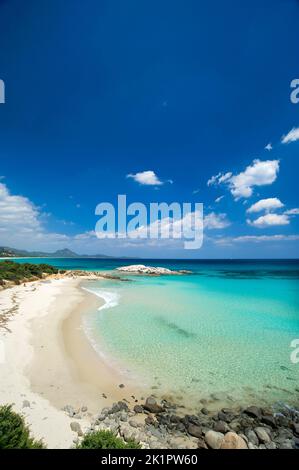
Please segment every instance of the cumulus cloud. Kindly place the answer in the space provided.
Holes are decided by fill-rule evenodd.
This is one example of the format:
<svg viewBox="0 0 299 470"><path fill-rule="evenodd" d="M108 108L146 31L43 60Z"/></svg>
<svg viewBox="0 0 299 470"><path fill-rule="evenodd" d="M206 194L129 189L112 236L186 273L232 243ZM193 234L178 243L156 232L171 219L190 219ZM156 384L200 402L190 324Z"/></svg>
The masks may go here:
<svg viewBox="0 0 299 470"><path fill-rule="evenodd" d="M294 126L286 135L282 136L281 141L284 144L288 144L299 140L299 127L295 128Z"/></svg>
<svg viewBox="0 0 299 470"><path fill-rule="evenodd" d="M265 146L265 150L271 151L273 148L271 143L269 143Z"/></svg>
<svg viewBox="0 0 299 470"><path fill-rule="evenodd" d="M223 195L221 196L217 198L216 197L215 203L219 203L224 197Z"/></svg>
<svg viewBox="0 0 299 470"><path fill-rule="evenodd" d="M210 229L223 229L229 226L230 224L229 220L227 219L227 215L224 213L216 214L215 212L211 212L204 217L204 228L209 230Z"/></svg>
<svg viewBox="0 0 299 470"><path fill-rule="evenodd" d="M158 177L155 173L155 172L151 170L146 170L148 171L139 172L135 174L129 174L128 173L127 178L131 178L135 181L142 185L157 186L162 185L163 183Z"/></svg>
<svg viewBox="0 0 299 470"><path fill-rule="evenodd" d="M256 159L241 173L234 175L230 172L224 173L219 173L215 176L212 176L208 181L208 186L223 184L223 183L227 184L232 194L236 200L243 198L249 198L253 193L253 188L256 186L270 185L276 180L279 170L279 160L271 160L263 161Z"/></svg>
<svg viewBox="0 0 299 470"><path fill-rule="evenodd" d="M273 198L262 199L257 202L247 209L248 214L249 213L253 213L263 211L263 210L268 211L281 208L285 206L284 205L277 197Z"/></svg>
<svg viewBox="0 0 299 470"><path fill-rule="evenodd" d="M282 214L268 213L267 215L261 216L253 221L247 219L247 223L252 226L258 228L265 228L275 226L287 225L290 223L288 215Z"/></svg>

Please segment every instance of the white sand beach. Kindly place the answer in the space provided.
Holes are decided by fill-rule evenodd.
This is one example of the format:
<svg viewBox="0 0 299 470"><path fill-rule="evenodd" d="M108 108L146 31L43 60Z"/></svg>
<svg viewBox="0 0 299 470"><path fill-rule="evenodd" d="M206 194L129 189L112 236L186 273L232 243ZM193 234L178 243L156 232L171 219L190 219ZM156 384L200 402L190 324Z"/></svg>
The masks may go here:
<svg viewBox="0 0 299 470"><path fill-rule="evenodd" d="M80 278L71 279L65 278L33 282L3 290L0 295L0 404L13 404L14 409L23 414L32 431L34 437L43 439L48 448L68 448L74 445L77 434L71 430L70 423L76 420L68 416L62 408L69 404L77 410L87 406L87 412L82 414L79 422L83 433L90 424L91 416L114 401L125 398L132 401L132 390L126 385L124 389L118 386L126 380L120 373L102 361L90 344L81 327L82 313L101 305L101 299L89 294L79 287Z"/></svg>

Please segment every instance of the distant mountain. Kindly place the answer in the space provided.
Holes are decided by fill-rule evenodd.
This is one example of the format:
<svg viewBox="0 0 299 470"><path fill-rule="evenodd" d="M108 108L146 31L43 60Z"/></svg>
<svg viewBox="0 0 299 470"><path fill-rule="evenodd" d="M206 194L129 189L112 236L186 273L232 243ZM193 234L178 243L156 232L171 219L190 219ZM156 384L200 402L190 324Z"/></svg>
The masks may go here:
<svg viewBox="0 0 299 470"><path fill-rule="evenodd" d="M82 254L78 254L66 248L64 249L58 250L53 253L43 252L36 251L32 252L24 250L20 250L8 247L0 247L0 257L36 257L59 258L103 258L105 259L114 258L113 256L109 256L101 254L91 255Z"/></svg>

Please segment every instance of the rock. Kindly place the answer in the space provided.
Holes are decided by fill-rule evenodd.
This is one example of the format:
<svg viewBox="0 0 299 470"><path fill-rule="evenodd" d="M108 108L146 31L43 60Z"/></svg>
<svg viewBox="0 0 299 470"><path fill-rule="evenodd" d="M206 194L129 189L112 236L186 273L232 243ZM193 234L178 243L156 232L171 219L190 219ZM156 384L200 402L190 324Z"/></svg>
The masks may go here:
<svg viewBox="0 0 299 470"><path fill-rule="evenodd" d="M160 413L164 411L162 406L159 405L155 399L156 398L150 397L149 396L146 400L145 404L143 406L146 410L152 413Z"/></svg>
<svg viewBox="0 0 299 470"><path fill-rule="evenodd" d="M67 405L63 408L63 412L64 411L71 417L72 417L76 414L74 409L71 405Z"/></svg>
<svg viewBox="0 0 299 470"><path fill-rule="evenodd" d="M192 436L199 438L202 436L202 428L200 426L190 423L187 429L188 433Z"/></svg>
<svg viewBox="0 0 299 470"><path fill-rule="evenodd" d="M190 274L191 272L192 271L183 270L175 271L162 267L157 267L141 265L132 265L128 266L125 266L117 268L116 269L121 272L125 272L135 274L160 275Z"/></svg>
<svg viewBox="0 0 299 470"><path fill-rule="evenodd" d="M222 433L217 432L210 430L205 434L205 440L209 447L213 449L220 449L224 436Z"/></svg>
<svg viewBox="0 0 299 470"><path fill-rule="evenodd" d="M145 424L149 425L153 425L155 422L155 420L153 416L149 414L145 419Z"/></svg>
<svg viewBox="0 0 299 470"><path fill-rule="evenodd" d="M271 439L268 432L267 432L266 428L262 427L256 427L254 430L259 440L262 444L270 443L271 441Z"/></svg>
<svg viewBox="0 0 299 470"><path fill-rule="evenodd" d="M276 427L276 423L275 419L273 415L266 415L262 417L261 422L274 428Z"/></svg>
<svg viewBox="0 0 299 470"><path fill-rule="evenodd" d="M223 433L224 434L229 431L229 427L228 424L223 421L216 421L216 422L213 428L214 431Z"/></svg>
<svg viewBox="0 0 299 470"><path fill-rule="evenodd" d="M244 439L237 434L233 432L230 432L226 433L222 441L220 449L246 449L248 448L246 443Z"/></svg>
<svg viewBox="0 0 299 470"><path fill-rule="evenodd" d="M291 424L291 428L296 436L299 436L299 423L292 422Z"/></svg>
<svg viewBox="0 0 299 470"><path fill-rule="evenodd" d="M119 383L119 388L124 388L125 386L125 385L121 383L120 385Z"/></svg>
<svg viewBox="0 0 299 470"><path fill-rule="evenodd" d="M207 408L203 407L201 410L201 413L205 415L208 415L209 414L209 410Z"/></svg>
<svg viewBox="0 0 299 470"><path fill-rule="evenodd" d="M81 412L85 413L85 411L86 413L88 409L87 406L82 406L81 408Z"/></svg>
<svg viewBox="0 0 299 470"><path fill-rule="evenodd" d="M135 413L143 413L143 411L144 411L142 406L140 405L135 405L133 409Z"/></svg>
<svg viewBox="0 0 299 470"><path fill-rule="evenodd" d="M79 423L75 422L71 422L70 425L72 431L77 433L79 437L80 436L83 436L83 432L82 431Z"/></svg>
<svg viewBox="0 0 299 470"><path fill-rule="evenodd" d="M23 403L22 407L25 408L26 407L30 407L30 402L28 400L24 400Z"/></svg>
<svg viewBox="0 0 299 470"><path fill-rule="evenodd" d="M200 437L198 440L198 448L201 449L208 449L207 444L205 442L204 438Z"/></svg>
<svg viewBox="0 0 299 470"><path fill-rule="evenodd" d="M262 412L261 408L255 406L251 406L244 410L244 413L256 419L261 419L262 413Z"/></svg>
<svg viewBox="0 0 299 470"><path fill-rule="evenodd" d="M251 443L255 446L258 446L259 444L259 440L256 434L253 430L248 430L246 433L246 435L250 443Z"/></svg>

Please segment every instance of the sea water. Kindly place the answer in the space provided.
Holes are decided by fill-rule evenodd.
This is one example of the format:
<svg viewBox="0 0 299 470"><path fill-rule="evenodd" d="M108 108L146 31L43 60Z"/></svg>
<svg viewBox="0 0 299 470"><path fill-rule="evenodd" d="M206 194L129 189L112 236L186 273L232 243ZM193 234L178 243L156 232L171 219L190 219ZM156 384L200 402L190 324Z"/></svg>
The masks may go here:
<svg viewBox="0 0 299 470"><path fill-rule="evenodd" d="M291 341L299 337L299 297L298 293L299 261L164 261L150 260L143 264L169 267L173 269L188 269L192 271L191 275L154 277L125 275L129 282L101 280L84 283L85 288L104 299L105 303L102 308L89 314L85 319L85 325L90 339L99 352L114 363L127 368L128 374L158 394L168 394L191 403L225 401L233 403L248 403L252 401L266 403L281 401L289 403L298 403L299 391L299 365L291 362ZM55 263L61 267L76 267L82 269L101 269L108 271L120 265L136 263L138 261L104 260L60 260Z"/></svg>

